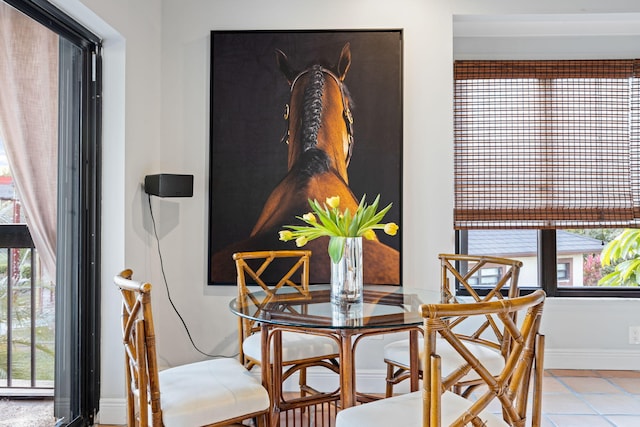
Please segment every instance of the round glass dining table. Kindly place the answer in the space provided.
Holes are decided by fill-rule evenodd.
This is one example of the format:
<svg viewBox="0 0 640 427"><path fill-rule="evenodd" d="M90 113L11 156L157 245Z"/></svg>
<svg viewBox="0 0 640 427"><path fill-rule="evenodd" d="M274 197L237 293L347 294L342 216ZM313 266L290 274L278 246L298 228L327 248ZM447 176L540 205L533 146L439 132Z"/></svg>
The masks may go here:
<svg viewBox="0 0 640 427"><path fill-rule="evenodd" d="M311 285L307 291L287 286L272 290L258 288L242 298L234 298L229 305L231 311L238 316L260 322L263 335L262 360L274 360L270 372L278 375L282 368L282 361L278 358L282 331L294 331L325 335L333 338L339 345L340 382L339 395L341 408L353 406L358 400L368 400L372 397L356 393L355 347L364 336L405 331L409 333L411 356L411 391L418 390L419 379L418 368L419 359L418 338L423 320L420 313L420 304L440 302L440 290L409 289L402 286L364 285L363 302L338 304L331 302L330 285ZM268 374L266 369L262 369L263 383L272 394L276 412L291 409L285 404L279 408L282 390ZM276 424L277 412L272 418Z"/></svg>

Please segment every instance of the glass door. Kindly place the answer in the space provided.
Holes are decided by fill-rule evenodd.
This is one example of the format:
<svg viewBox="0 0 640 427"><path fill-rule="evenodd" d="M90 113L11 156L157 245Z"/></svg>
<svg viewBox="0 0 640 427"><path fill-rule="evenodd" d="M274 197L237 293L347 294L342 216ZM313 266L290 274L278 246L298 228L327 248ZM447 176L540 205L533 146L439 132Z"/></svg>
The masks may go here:
<svg viewBox="0 0 640 427"><path fill-rule="evenodd" d="M54 414L57 426L91 426L98 409L99 389L99 323L100 315L99 292L99 226L100 174L99 165L101 45L99 39L45 0L0 0L0 7L8 5L18 11L15 20L5 27L13 27L16 21L33 20L33 24L44 27L58 38L54 45L26 47L35 62L29 65L29 70L37 69L38 57L57 49L56 68L35 75L35 80L44 79L57 74L56 97L40 94L34 97L37 103L49 101L57 111L52 123L57 123L57 134L49 138L53 143L53 156L41 159L34 171L40 168L51 168L56 181L53 200L49 209L37 204L44 220L53 220L54 238L49 240L53 262L48 266L49 274L55 278L55 353ZM43 189L17 176L16 181L22 179L21 197L29 193L35 196ZM42 117L37 114L24 115L25 127L35 126ZM22 149L29 139L14 138L8 142L5 136L4 145L13 144L15 149ZM38 150L32 150L13 156L13 165L36 154ZM44 245L34 238L36 249L43 259ZM23 94L17 93L16 100L26 97L29 86L22 86ZM18 31L22 42L28 45L30 39ZM40 233L35 222L30 228L31 234ZM19 85L7 78L2 84L12 84L14 89Z"/></svg>

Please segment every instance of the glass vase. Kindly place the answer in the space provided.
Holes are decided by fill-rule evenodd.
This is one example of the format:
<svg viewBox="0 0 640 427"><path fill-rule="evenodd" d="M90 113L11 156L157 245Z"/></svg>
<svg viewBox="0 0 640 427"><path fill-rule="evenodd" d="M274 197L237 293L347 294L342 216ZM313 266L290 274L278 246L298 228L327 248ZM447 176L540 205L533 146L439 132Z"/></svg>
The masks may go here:
<svg viewBox="0 0 640 427"><path fill-rule="evenodd" d="M363 309L363 304L359 302L353 303L344 302L339 304L332 303L332 323L334 326L347 327L351 327L353 328L363 326L363 318L364 314Z"/></svg>
<svg viewBox="0 0 640 427"><path fill-rule="evenodd" d="M338 263L331 262L331 296L332 302L336 304L361 303L363 299L363 266L362 243L362 237L346 237L345 242L344 253Z"/></svg>

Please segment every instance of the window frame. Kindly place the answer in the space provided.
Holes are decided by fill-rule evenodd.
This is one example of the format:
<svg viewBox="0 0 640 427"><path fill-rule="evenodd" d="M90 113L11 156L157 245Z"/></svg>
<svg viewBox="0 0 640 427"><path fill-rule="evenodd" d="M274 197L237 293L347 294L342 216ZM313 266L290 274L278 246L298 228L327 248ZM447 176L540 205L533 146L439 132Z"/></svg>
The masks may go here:
<svg viewBox="0 0 640 427"><path fill-rule="evenodd" d="M631 298L640 298L640 287L636 288L608 287L559 287L557 277L557 267L558 261L555 229L540 229L538 233L537 258L538 260L538 287L521 287L521 294L528 294L538 289L544 290L548 297L576 297L581 298L585 297L589 298L608 297ZM467 253L467 250L461 251L468 246L462 236L461 230L455 230L455 249L456 253ZM478 287L479 294L482 294L482 287ZM456 287L457 290L463 292L460 288Z"/></svg>
<svg viewBox="0 0 640 427"><path fill-rule="evenodd" d="M640 297L640 287L636 288L608 287L568 287L564 288L558 286L557 277L557 259L556 230L539 230L538 241L538 260L539 278L542 278L541 287L550 297L613 297L636 298Z"/></svg>

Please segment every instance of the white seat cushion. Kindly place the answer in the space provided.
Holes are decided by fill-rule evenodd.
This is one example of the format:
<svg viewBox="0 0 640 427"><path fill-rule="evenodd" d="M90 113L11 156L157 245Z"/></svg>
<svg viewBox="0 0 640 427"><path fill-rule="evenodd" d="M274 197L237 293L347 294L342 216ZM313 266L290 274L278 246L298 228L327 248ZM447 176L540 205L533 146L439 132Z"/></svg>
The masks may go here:
<svg viewBox="0 0 640 427"><path fill-rule="evenodd" d="M257 379L252 376L236 359L213 359L179 366L159 372L160 392L164 427L201 426L264 410L269 407L269 397L267 392Z"/></svg>
<svg viewBox="0 0 640 427"><path fill-rule="evenodd" d="M367 403L342 410L336 416L336 427L388 427L392 426L413 427L423 427L422 408L422 391L411 393ZM451 392L445 392L442 396L441 426L448 426L469 408L473 402ZM499 416L483 411L480 416L487 427L509 427L507 423Z"/></svg>
<svg viewBox="0 0 640 427"><path fill-rule="evenodd" d="M501 372L504 367L504 359L500 353L496 350L480 344L465 341L464 344L492 374L497 375ZM442 374L444 378L466 362L452 346L444 339L438 337L436 344L436 353L441 356L442 366ZM385 346L384 351L384 359L406 366L410 365L409 356L409 339L393 342ZM475 371L472 370L464 377L460 381L476 380L480 378ZM420 360L422 361L424 350L424 341L420 337L418 344L420 351Z"/></svg>
<svg viewBox="0 0 640 427"><path fill-rule="evenodd" d="M282 361L285 362L303 359L319 357L327 355L338 354L339 350L337 342L333 339L328 337L301 333L286 331L282 333ZM245 355L255 360L261 360L261 333L259 332L247 337L243 343L243 350ZM271 357L273 360L273 353Z"/></svg>

